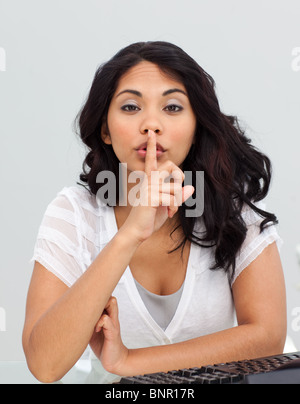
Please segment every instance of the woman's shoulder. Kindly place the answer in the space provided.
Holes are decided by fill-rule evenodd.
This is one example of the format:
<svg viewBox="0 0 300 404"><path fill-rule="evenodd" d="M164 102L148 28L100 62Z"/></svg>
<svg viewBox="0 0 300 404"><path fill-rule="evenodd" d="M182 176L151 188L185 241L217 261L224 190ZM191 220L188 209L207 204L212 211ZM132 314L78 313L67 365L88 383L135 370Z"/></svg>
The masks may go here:
<svg viewBox="0 0 300 404"><path fill-rule="evenodd" d="M262 219L262 216L261 216L251 207L247 204L245 203L243 206L241 213L241 215L246 225L250 225L255 223ZM265 210L266 206L265 202L261 201L259 202L253 203L254 206L259 209L263 211Z"/></svg>
<svg viewBox="0 0 300 404"><path fill-rule="evenodd" d="M94 195L87 189L82 186L72 186L68 187L64 187L56 196L48 206L45 213L45 217L56 219L60 219L71 224L76 227L77 232L91 235L86 237L91 240L94 239L96 234L99 234L100 229L103 235L108 226L109 227L112 216L109 211L111 208L98 201L97 197Z"/></svg>
<svg viewBox="0 0 300 404"><path fill-rule="evenodd" d="M76 213L83 210L91 213L98 216L104 214L107 207L100 202L94 194L92 194L90 190L83 186L75 186L65 187L57 194L55 198L51 203L51 205L55 205L65 209L70 210Z"/></svg>
<svg viewBox="0 0 300 404"><path fill-rule="evenodd" d="M96 203L96 198L88 189L83 186L73 186L65 187L60 191L58 193L56 197L56 199L66 199L77 203L84 202L88 203L95 207Z"/></svg>
<svg viewBox="0 0 300 404"><path fill-rule="evenodd" d="M48 206L45 215L49 219L54 220L53 226L57 225L57 219L60 219L59 228L62 229L67 229L69 223L78 236L82 236L93 244L98 246L108 239L108 228L111 223L111 218L112 216L109 211L111 208L98 201L96 196L91 193L88 189L82 186L71 186L69 187L64 187L56 196ZM99 240L100 234L101 232L101 240Z"/></svg>

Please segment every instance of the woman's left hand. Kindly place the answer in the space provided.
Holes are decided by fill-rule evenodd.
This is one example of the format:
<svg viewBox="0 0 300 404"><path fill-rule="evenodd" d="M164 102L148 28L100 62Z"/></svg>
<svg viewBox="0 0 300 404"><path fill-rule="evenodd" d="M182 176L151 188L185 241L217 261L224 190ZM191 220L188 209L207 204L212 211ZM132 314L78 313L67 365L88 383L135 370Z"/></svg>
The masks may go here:
<svg viewBox="0 0 300 404"><path fill-rule="evenodd" d="M98 358L101 362L104 369L113 374L122 375L122 368L124 367L129 351L124 345L121 339L120 327L118 315L118 306L116 298L111 297L108 302L102 315L96 325L94 334L90 343L91 347ZM98 344L94 342L98 339Z"/></svg>

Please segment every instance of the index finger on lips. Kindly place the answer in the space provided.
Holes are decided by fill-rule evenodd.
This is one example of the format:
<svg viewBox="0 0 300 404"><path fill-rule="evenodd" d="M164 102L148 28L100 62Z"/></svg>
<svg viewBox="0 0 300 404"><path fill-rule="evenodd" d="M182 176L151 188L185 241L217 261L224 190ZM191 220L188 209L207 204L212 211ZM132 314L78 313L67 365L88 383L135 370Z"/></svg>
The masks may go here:
<svg viewBox="0 0 300 404"><path fill-rule="evenodd" d="M156 136L154 132L150 130L149 129L148 136L147 147L145 161L145 172L147 176L151 176L151 172L157 170L157 166L156 145Z"/></svg>

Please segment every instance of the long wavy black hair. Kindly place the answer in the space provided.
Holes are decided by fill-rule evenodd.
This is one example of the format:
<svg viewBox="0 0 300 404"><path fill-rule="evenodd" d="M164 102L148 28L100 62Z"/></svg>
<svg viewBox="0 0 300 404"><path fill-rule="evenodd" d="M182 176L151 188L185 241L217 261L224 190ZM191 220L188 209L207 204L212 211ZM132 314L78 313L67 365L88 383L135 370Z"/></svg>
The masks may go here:
<svg viewBox="0 0 300 404"><path fill-rule="evenodd" d="M258 208L255 204L267 195L271 179L271 163L268 157L255 148L240 127L236 117L226 115L221 112L215 89L215 83L212 77L201 68L190 56L177 46L170 43L158 41L159 42L143 42L132 44L118 52L112 59L98 68L86 102L76 119L81 139L89 149L83 164L83 171L80 176L81 183L95 196L102 185L96 182L97 175L103 170L112 171L118 180L119 161L110 145L106 145L100 137L101 127L106 121L108 110L119 81L123 74L142 61L147 61L155 64L165 73L178 80L184 85L197 120L195 141L183 164L182 171L204 171L204 212L201 218L204 224L205 232L195 234L196 217L186 217L185 212L188 207L184 204L179 209L179 217L184 236L179 245L172 252L182 247L182 251L187 240L207 248L214 248L215 264L211 269L223 268L227 272L234 274L236 257L246 237L247 227L241 215L243 206L247 204L262 217L260 228L261 233L269 223L278 223L275 215ZM192 184L196 188L195 175Z"/></svg>

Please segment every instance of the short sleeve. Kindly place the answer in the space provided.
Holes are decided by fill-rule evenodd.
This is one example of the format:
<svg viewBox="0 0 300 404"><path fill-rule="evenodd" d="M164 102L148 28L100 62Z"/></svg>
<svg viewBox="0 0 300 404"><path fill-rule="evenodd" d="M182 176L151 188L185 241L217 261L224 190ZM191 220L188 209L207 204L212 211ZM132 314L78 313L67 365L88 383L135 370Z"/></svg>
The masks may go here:
<svg viewBox="0 0 300 404"><path fill-rule="evenodd" d="M248 229L247 232L246 238L236 258L236 267L233 279L231 281L231 285L233 285L238 276L242 273L242 271L262 253L265 248L274 242L276 242L279 252L283 243L274 224L268 224L262 232L260 232L260 224L264 219L252 209L248 206L245 206L242 212L242 216ZM265 211L265 204L261 202L255 205Z"/></svg>
<svg viewBox="0 0 300 404"><path fill-rule="evenodd" d="M78 278L82 275L91 262L91 254L86 247L86 241L84 240L83 221L81 210L78 204L70 191L66 188L51 202L47 208L39 229L33 256L31 261L36 261L43 265L44 267L56 276L69 287L73 285Z"/></svg>

